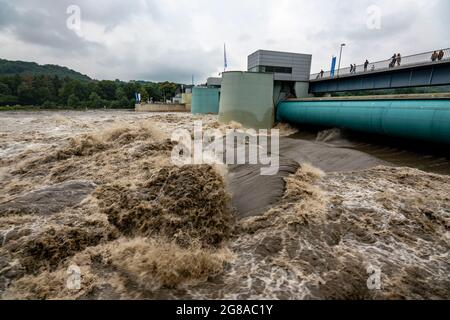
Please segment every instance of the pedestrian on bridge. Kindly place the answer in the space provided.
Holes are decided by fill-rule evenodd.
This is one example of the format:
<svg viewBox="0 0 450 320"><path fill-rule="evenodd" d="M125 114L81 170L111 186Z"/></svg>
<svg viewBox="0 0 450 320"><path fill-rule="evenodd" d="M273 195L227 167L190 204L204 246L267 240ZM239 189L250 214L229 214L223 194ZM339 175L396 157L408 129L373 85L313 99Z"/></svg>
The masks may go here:
<svg viewBox="0 0 450 320"><path fill-rule="evenodd" d="M442 50L441 49L438 55L438 61L441 61L443 59L444 55L444 51Z"/></svg>
<svg viewBox="0 0 450 320"><path fill-rule="evenodd" d="M397 56L397 65L400 66L401 66L402 57L400 53L398 53Z"/></svg>
<svg viewBox="0 0 450 320"><path fill-rule="evenodd" d="M366 59L365 63L364 64L364 72L366 72L368 68L369 63L370 64L368 60Z"/></svg>
<svg viewBox="0 0 450 320"><path fill-rule="evenodd" d="M434 52L431 57L432 62L434 62L438 59L438 55L437 51L434 51Z"/></svg>
<svg viewBox="0 0 450 320"><path fill-rule="evenodd" d="M394 54L391 59L391 63L389 64L389 68L394 68L397 60L397 54L394 53Z"/></svg>

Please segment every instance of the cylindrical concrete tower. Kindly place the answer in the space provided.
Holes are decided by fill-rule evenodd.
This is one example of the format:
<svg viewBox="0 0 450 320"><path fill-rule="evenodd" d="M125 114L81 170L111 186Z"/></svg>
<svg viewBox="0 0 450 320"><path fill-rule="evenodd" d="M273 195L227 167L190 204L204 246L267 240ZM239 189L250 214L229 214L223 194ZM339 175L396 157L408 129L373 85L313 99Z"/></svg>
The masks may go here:
<svg viewBox="0 0 450 320"><path fill-rule="evenodd" d="M220 89L216 88L202 87L193 87L192 99L191 112L194 114L219 114L219 103Z"/></svg>
<svg viewBox="0 0 450 320"><path fill-rule="evenodd" d="M274 81L273 74L269 73L237 72L225 72L223 74L220 103L219 118L219 122L227 123L234 121L241 123L245 128L262 129L271 129L274 123L274 103L273 99L274 85Z"/></svg>

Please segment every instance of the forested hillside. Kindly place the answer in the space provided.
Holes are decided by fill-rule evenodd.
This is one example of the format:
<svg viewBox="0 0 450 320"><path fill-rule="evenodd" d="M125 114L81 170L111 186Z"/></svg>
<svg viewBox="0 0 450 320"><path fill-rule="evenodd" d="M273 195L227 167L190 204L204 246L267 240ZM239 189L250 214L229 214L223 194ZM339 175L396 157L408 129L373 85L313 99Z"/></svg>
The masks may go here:
<svg viewBox="0 0 450 320"><path fill-rule="evenodd" d="M87 81L92 80L87 76L75 71L68 68L56 65L40 65L36 63L32 62L16 61L12 61L0 59L0 76L19 75L40 75L57 76L61 78L69 78L83 81Z"/></svg>
<svg viewBox="0 0 450 320"><path fill-rule="evenodd" d="M0 60L0 106L37 106L47 108L65 107L74 108L130 108L135 106L135 93L140 92L143 100L163 101L172 98L180 89L181 85L170 82L155 83L142 81L125 82L117 80L113 81L105 80L100 81L94 80L77 72L64 67L54 66L40 66L34 63L9 63L5 60Z"/></svg>

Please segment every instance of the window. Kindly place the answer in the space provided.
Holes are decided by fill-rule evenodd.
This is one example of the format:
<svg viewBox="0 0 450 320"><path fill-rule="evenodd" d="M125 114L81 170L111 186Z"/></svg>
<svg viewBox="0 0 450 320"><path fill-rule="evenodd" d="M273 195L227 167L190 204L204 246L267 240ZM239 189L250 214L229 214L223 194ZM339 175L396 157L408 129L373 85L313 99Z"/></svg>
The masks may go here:
<svg viewBox="0 0 450 320"><path fill-rule="evenodd" d="M268 66L259 66L259 72L275 73L292 74L292 68L290 67L286 67Z"/></svg>

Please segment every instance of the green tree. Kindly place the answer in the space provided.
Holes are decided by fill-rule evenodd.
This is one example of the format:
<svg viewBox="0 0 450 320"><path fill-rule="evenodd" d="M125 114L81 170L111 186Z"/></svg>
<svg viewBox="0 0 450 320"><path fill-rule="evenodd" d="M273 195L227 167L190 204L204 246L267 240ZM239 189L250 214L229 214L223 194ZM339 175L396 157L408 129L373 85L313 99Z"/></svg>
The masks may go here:
<svg viewBox="0 0 450 320"><path fill-rule="evenodd" d="M111 101L102 99L102 107L104 107L108 109L111 108L111 103L112 103Z"/></svg>
<svg viewBox="0 0 450 320"><path fill-rule="evenodd" d="M110 107L113 109L120 109L121 107L120 101L116 100L115 100L110 103Z"/></svg>
<svg viewBox="0 0 450 320"><path fill-rule="evenodd" d="M0 81L0 95L10 95L11 93L11 91L9 87L6 83L1 83Z"/></svg>
<svg viewBox="0 0 450 320"><path fill-rule="evenodd" d="M67 102L70 95L74 94L80 101L84 101L88 100L89 96L89 89L88 85L80 81L76 80L72 80L68 79L64 84L60 90L59 95L61 101L66 102Z"/></svg>
<svg viewBox="0 0 450 320"><path fill-rule="evenodd" d="M9 95L0 95L0 106L12 105L16 105L20 102L19 101L17 97L18 96Z"/></svg>
<svg viewBox="0 0 450 320"><path fill-rule="evenodd" d="M120 100L124 98L127 99L126 94L123 88L119 87L118 87L115 92L115 98L116 100Z"/></svg>
<svg viewBox="0 0 450 320"><path fill-rule="evenodd" d="M25 79L19 86L17 90L18 90L18 99L20 104L23 105L35 105L35 101L33 88L32 84L31 79Z"/></svg>
<svg viewBox="0 0 450 320"><path fill-rule="evenodd" d="M53 98L55 101L57 97L60 89L62 88L63 82L58 76L54 76L52 79L52 87L53 91L52 92Z"/></svg>
<svg viewBox="0 0 450 320"><path fill-rule="evenodd" d="M164 83L159 83L159 89L166 100L169 99L173 98L175 96L177 88L177 86L175 83L169 82L162 82Z"/></svg>
<svg viewBox="0 0 450 320"><path fill-rule="evenodd" d="M127 108L127 110L130 106L130 102L125 96L123 97L119 100L120 108Z"/></svg>
<svg viewBox="0 0 450 320"><path fill-rule="evenodd" d="M145 103L148 101L149 101L149 96L146 90L144 89L146 88L141 88L140 92L141 96L141 101Z"/></svg>
<svg viewBox="0 0 450 320"><path fill-rule="evenodd" d="M68 98L67 102L67 106L72 108L76 108L80 106L80 101L78 97L74 94L71 94Z"/></svg>
<svg viewBox="0 0 450 320"><path fill-rule="evenodd" d="M124 90L128 99L134 99L135 97L135 93L139 91L139 84L135 82L129 82L125 84L124 83L123 88Z"/></svg>
<svg viewBox="0 0 450 320"><path fill-rule="evenodd" d="M159 87L157 84L151 83L152 84L148 84L144 87L148 94L150 98L151 98L155 101L161 101L163 98L163 96Z"/></svg>
<svg viewBox="0 0 450 320"><path fill-rule="evenodd" d="M116 89L116 83L113 81L105 81L107 80L98 82L99 93L102 99L110 100L114 100L115 99Z"/></svg>
<svg viewBox="0 0 450 320"><path fill-rule="evenodd" d="M97 93L93 92L92 92L89 97L88 104L89 107L94 108L102 108L103 106L103 102L99 95Z"/></svg>
<svg viewBox="0 0 450 320"><path fill-rule="evenodd" d="M45 101L42 105L44 108L49 109L56 108L56 103L52 101Z"/></svg>

